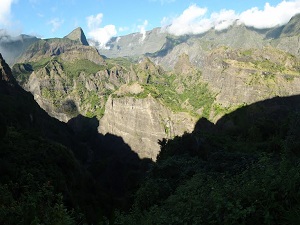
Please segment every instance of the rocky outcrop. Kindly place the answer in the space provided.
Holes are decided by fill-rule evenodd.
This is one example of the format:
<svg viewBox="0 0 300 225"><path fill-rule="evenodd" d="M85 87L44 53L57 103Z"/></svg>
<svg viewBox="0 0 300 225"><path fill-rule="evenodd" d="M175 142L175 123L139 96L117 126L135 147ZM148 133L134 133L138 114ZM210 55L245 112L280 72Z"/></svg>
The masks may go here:
<svg viewBox="0 0 300 225"><path fill-rule="evenodd" d="M105 107L105 112L103 117L100 121L99 131L103 134L108 133L121 136L124 140L131 148L133 151L137 152L140 158L150 158L155 160L160 148L158 141L163 138L171 138L177 135L182 135L185 131L190 132L194 129L195 119L186 113L173 113L150 95L148 97L140 99L133 97L123 97L117 98L109 97Z"/></svg>
<svg viewBox="0 0 300 225"><path fill-rule="evenodd" d="M71 40L77 41L83 45L89 46L87 45L89 45L87 41L86 37L81 27L78 27L69 34L63 38L67 38Z"/></svg>

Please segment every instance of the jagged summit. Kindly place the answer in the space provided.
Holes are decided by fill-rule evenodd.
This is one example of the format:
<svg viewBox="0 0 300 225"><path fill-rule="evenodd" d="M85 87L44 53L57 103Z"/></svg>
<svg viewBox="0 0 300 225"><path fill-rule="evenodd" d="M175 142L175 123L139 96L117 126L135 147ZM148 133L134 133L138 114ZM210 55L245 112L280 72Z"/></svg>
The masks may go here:
<svg viewBox="0 0 300 225"><path fill-rule="evenodd" d="M86 37L81 27L78 27L69 34L63 38L69 38L67 39L78 41L82 44L88 46L90 45L88 43Z"/></svg>

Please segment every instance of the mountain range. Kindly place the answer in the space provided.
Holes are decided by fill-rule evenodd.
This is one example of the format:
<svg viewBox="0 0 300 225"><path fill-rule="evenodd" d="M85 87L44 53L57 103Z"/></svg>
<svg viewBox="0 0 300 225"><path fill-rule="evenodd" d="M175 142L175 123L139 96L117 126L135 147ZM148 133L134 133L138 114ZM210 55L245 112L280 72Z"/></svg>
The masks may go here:
<svg viewBox="0 0 300 225"><path fill-rule="evenodd" d="M209 30L205 33L197 35L173 36L166 33L160 28L153 29L144 35L137 33L111 39L105 49L96 49L97 43L87 39L79 27L63 38L41 39L25 35L14 37L4 34L0 38L0 224L202 224L298 224L300 199L299 151L300 69L299 40L300 16L296 15L284 26L260 30L236 23L224 31Z"/></svg>
<svg viewBox="0 0 300 225"><path fill-rule="evenodd" d="M205 117L214 123L224 115L242 106L273 97L299 94L300 90L298 49L298 29L300 21L300 15L295 15L287 25L270 29L259 30L239 24L235 24L223 31L212 30L200 35L171 36L159 28L148 31L144 36L138 33L114 38L107 44L107 49L97 49L89 44L81 28L76 29L64 38L44 39L28 38L23 42L23 51L10 49L11 55L18 59L13 66L13 72L17 80L26 90L31 92L38 104L51 115L65 122L79 114L90 117L96 116L100 121L99 132L110 133L123 137L126 143L142 157L148 157L155 159L159 151L157 140L176 136L192 130L195 122L200 117ZM11 46L1 42L2 48Z"/></svg>

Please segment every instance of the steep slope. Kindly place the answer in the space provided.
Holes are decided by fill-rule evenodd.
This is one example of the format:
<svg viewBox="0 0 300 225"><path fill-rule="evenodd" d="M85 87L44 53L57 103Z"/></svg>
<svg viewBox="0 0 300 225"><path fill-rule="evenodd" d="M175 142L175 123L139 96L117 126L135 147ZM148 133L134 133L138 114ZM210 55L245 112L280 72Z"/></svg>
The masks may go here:
<svg viewBox="0 0 300 225"><path fill-rule="evenodd" d="M163 138L171 138L177 135L181 135L186 131L190 132L192 130L195 123L195 118L191 117L188 113L174 113L150 95L147 98L137 99L134 97L122 97L114 98L110 97L106 103L104 115L100 121L99 131L104 134L109 133L123 137L124 141L130 145L131 149L138 153L140 158L150 158L154 160L158 154L160 149L157 141Z"/></svg>
<svg viewBox="0 0 300 225"><path fill-rule="evenodd" d="M82 30L79 28L72 32L67 38L57 39L40 40L29 47L22 55L18 61L13 67L13 71L18 81L24 88L32 93L39 105L47 111L51 115L65 122L79 113L87 114L90 111L95 111L95 105L99 102L90 103L92 97L97 100L98 96L95 92L99 86L95 86L93 77L87 79L87 76L94 74L105 67L106 63L95 48L83 45L84 41ZM81 87L84 89L85 85L90 93L87 95L81 96ZM88 101L84 106L80 107L82 101ZM99 101L100 107L104 104L100 97ZM71 41L70 37L76 39ZM102 81L100 79L97 84Z"/></svg>
<svg viewBox="0 0 300 225"><path fill-rule="evenodd" d="M131 204L131 197L139 181L144 175L150 161L141 161L136 153L132 152L129 146L119 137L109 134L104 136L98 133L97 128L100 122L95 118L87 118L80 115L65 124L49 116L34 100L32 95L21 88L14 78L9 67L5 62L0 53L0 176L0 203L1 211L0 224L30 224L34 223L57 224L95 224L111 218L113 212L117 209L127 209Z"/></svg>

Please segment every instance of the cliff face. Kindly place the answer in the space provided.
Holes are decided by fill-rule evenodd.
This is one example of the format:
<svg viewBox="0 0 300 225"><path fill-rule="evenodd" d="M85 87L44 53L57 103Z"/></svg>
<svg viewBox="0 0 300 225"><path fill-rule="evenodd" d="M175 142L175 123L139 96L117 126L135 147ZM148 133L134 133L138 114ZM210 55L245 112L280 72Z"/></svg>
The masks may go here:
<svg viewBox="0 0 300 225"><path fill-rule="evenodd" d="M209 83L210 88L219 94L216 97L216 102L221 104L227 107L231 105L248 104L278 96L288 96L298 94L300 93L300 86L299 59L287 53L271 47L266 47L262 49L234 50L226 47L222 47L212 51L204 61L203 72L203 80Z"/></svg>
<svg viewBox="0 0 300 225"><path fill-rule="evenodd" d="M147 98L139 99L132 97L125 97L117 98L109 97L105 107L105 112L103 117L100 121L99 131L103 134L110 133L116 135L122 136L125 142L130 146L133 151L137 152L140 158L144 158L145 157L155 159L160 149L158 141L163 138L171 138L177 135L181 135L186 131L190 132L194 129L195 119L186 113L173 113L150 95Z"/></svg>

